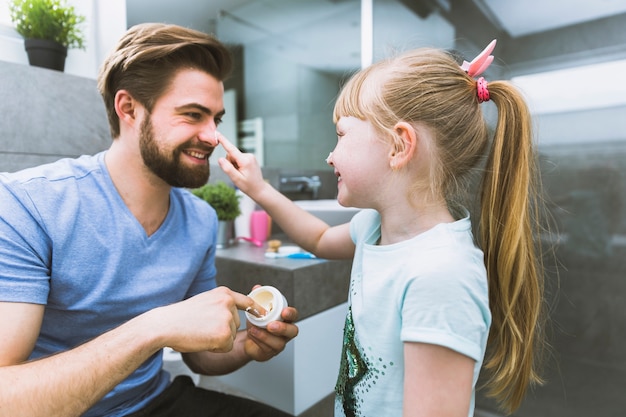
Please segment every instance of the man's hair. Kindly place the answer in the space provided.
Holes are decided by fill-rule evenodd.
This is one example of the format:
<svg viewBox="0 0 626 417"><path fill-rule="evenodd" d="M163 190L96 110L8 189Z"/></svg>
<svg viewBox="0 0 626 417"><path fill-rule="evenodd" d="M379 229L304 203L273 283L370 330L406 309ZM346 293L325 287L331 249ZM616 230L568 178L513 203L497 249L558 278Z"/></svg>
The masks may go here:
<svg viewBox="0 0 626 417"><path fill-rule="evenodd" d="M126 90L151 113L158 98L163 94L178 71L184 68L201 70L222 81L227 78L232 69L232 56L227 47L211 35L194 30L174 25L150 23L132 26L121 39L115 49L104 62L98 77L98 88L103 98L109 121L112 137L117 138L120 134L120 126L114 103L116 93L120 90Z"/></svg>

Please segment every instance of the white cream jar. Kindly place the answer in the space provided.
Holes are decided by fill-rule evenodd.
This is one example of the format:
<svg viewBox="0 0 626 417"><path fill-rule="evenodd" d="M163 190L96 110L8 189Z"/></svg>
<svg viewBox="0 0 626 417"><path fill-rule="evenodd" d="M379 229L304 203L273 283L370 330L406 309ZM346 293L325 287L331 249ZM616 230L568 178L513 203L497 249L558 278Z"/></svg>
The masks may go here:
<svg viewBox="0 0 626 417"><path fill-rule="evenodd" d="M265 328L270 321L281 321L281 312L288 304L286 299L279 290L272 286L262 286L253 290L248 296L252 298L266 310L266 314L259 317L257 317L247 310L245 314L248 320L255 326Z"/></svg>

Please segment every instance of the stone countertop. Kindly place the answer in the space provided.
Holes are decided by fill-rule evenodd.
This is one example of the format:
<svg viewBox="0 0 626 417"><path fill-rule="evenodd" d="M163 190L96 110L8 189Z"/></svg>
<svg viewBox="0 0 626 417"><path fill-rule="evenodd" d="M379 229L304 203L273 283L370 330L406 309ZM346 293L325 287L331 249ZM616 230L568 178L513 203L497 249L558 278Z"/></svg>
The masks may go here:
<svg viewBox="0 0 626 417"><path fill-rule="evenodd" d="M274 286L282 292L290 305L298 308L300 320L321 312L347 301L351 266L352 260L299 259L283 258L269 258L265 256L266 247L257 247L247 242L239 242L227 248L218 249L216 255L217 281L218 285L225 285L233 290L246 294L250 292L253 286L257 284Z"/></svg>

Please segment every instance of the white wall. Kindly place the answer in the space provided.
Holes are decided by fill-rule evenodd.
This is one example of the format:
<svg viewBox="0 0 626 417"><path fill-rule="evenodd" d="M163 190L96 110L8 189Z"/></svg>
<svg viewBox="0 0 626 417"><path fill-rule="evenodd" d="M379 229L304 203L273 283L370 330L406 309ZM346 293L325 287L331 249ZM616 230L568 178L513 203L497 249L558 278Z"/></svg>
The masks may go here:
<svg viewBox="0 0 626 417"><path fill-rule="evenodd" d="M539 146L560 145L580 145L596 143L623 143L626 139L626 105L594 109L586 109L566 112L539 114L534 114L534 120L539 137Z"/></svg>
<svg viewBox="0 0 626 417"><path fill-rule="evenodd" d="M68 0L68 4L73 5L78 13L87 17L83 27L86 38L86 50L69 49L65 67L65 73L93 79L97 77L98 70L102 62L110 50L114 47L118 40L126 30L126 0ZM28 60L23 44L23 39L14 29L10 20L9 9L9 0L0 0L0 60L28 65Z"/></svg>

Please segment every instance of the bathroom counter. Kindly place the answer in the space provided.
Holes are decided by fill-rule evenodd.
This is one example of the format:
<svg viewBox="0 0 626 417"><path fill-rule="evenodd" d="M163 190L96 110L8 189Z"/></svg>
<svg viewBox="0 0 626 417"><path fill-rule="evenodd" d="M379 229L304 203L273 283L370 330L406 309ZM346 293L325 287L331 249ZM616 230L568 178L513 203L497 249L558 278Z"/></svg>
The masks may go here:
<svg viewBox="0 0 626 417"><path fill-rule="evenodd" d="M274 286L282 292L290 305L298 308L300 320L322 312L347 301L351 264L351 260L300 259L282 258L269 258L265 256L266 247L259 248L247 242L239 242L230 247L217 250L216 256L217 278L218 285L225 285L233 290L246 294L250 292L253 286L257 284Z"/></svg>

